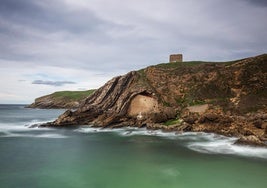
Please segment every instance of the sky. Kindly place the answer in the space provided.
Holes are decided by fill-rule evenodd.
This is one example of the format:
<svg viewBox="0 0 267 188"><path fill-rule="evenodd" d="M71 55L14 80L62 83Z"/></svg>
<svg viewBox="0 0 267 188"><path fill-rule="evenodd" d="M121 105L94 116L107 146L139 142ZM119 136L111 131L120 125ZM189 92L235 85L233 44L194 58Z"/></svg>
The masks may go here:
<svg viewBox="0 0 267 188"><path fill-rule="evenodd" d="M7 0L0 0L0 104L16 103L29 104L36 98L56 91L67 90L83 90L99 88L107 81L115 76L120 75L152 65L168 61L169 55L175 53L183 53L184 60L221 61L238 59L266 53L267 47L267 0L261 0L136 0Z"/></svg>

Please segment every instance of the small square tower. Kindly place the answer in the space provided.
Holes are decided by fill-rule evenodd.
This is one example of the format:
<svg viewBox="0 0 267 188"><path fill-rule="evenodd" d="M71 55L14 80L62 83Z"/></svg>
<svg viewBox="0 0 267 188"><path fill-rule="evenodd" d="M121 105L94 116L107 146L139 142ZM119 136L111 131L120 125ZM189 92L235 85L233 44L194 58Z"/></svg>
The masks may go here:
<svg viewBox="0 0 267 188"><path fill-rule="evenodd" d="M183 55L181 54L171 54L170 57L169 61L170 63L175 62L182 62L183 60Z"/></svg>

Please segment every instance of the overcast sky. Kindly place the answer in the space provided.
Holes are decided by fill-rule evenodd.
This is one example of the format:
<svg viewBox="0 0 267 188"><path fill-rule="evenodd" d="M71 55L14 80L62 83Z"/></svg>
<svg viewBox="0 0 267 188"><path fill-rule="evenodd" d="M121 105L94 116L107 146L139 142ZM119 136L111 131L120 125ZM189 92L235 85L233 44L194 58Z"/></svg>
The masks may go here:
<svg viewBox="0 0 267 188"><path fill-rule="evenodd" d="M199 60L220 61L237 59L266 53L267 45L267 0L145 0L1 0L0 6L0 103L31 103L37 97L59 90L82 90L100 87L108 80L117 75L124 74L132 70L137 70L153 64L167 62L170 53L182 53L185 60Z"/></svg>

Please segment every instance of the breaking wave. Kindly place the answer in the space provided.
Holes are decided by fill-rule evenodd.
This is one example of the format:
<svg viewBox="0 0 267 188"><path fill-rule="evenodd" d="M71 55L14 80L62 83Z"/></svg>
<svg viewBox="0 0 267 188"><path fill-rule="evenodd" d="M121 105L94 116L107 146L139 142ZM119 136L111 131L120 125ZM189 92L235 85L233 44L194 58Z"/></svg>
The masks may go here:
<svg viewBox="0 0 267 188"><path fill-rule="evenodd" d="M20 133L15 133L5 132L1 132L0 135L0 137L4 137L8 138L13 137L24 137L39 138L67 138L67 136L61 134L53 133L36 134Z"/></svg>
<svg viewBox="0 0 267 188"><path fill-rule="evenodd" d="M129 127L114 129L104 128L95 128L87 126L88 127L84 126L73 130L77 133L87 134L104 133L113 133L117 135L125 137L140 136L147 136L160 137L166 139L170 139L175 140L184 147L197 152L209 154L218 154L237 155L241 156L262 158L267 159L267 148L235 145L234 143L238 138L231 138L223 136L210 133L194 132L181 133L171 132L164 132L160 130L149 130L145 128L139 128ZM34 125L39 124L45 123L48 121L42 121L35 119L25 124L8 124L0 123L0 137L21 137L44 138L65 138L70 136L62 132L56 131L52 128L28 128Z"/></svg>
<svg viewBox="0 0 267 188"><path fill-rule="evenodd" d="M0 137L23 137L42 138L67 138L64 135L56 133L50 133L54 130L51 128L38 128L37 124L38 125L48 122L46 121L41 121L37 119L34 119L27 123L15 123L17 124L11 123L0 123Z"/></svg>
<svg viewBox="0 0 267 188"><path fill-rule="evenodd" d="M97 128L87 127L83 127L76 130L77 132L84 133L92 133L111 132L115 133L121 136L126 136L126 137L139 135L148 136L152 136L161 137L169 139L177 140L177 142L182 141L181 143L186 147L191 150L202 153L211 154L218 154L237 155L241 156L262 158L267 159L267 148L236 145L234 144L237 138L233 137L227 137L211 133L195 132L178 133L172 132L164 132L160 130L148 130L144 128L131 128L109 129Z"/></svg>
<svg viewBox="0 0 267 188"><path fill-rule="evenodd" d="M113 128L115 129L109 128L103 128L85 127L81 127L75 131L82 133L96 133L107 132L111 132L116 133L122 136L129 136L140 135L155 136L170 137L168 138L175 137L178 135L174 132L165 132L158 130L149 130L145 128L126 127L124 128Z"/></svg>
<svg viewBox="0 0 267 188"><path fill-rule="evenodd" d="M221 136L216 136L218 137L213 137L213 139L212 140L200 141L199 140L195 142L189 142L187 146L190 149L198 152L212 154L229 154L252 157L263 158L267 159L267 148L261 147L243 146L234 144L237 139L238 138L232 138Z"/></svg>

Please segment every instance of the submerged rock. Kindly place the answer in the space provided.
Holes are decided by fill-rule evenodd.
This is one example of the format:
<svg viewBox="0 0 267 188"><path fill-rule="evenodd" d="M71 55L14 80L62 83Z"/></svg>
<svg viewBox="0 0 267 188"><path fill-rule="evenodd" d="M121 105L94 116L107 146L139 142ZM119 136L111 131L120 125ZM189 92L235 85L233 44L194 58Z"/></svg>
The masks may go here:
<svg viewBox="0 0 267 188"><path fill-rule="evenodd" d="M245 145L260 146L265 146L267 145L256 136L254 135L250 135L248 136L243 136L236 141L235 144L240 145Z"/></svg>

